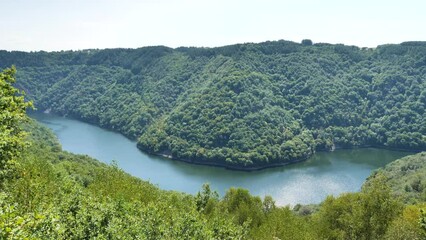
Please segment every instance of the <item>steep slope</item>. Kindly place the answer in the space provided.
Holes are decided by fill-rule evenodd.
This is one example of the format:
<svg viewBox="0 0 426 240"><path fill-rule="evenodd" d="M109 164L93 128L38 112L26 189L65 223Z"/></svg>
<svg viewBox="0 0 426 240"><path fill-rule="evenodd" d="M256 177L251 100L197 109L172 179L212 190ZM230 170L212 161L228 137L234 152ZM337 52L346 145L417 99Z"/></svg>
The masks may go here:
<svg viewBox="0 0 426 240"><path fill-rule="evenodd" d="M415 150L426 150L426 123L424 125L426 101L426 42L409 42L396 45L386 45L373 49L361 49L351 46L323 44L306 45L283 41L256 44L240 44L216 48L184 48L150 47L138 49L113 49L47 53L43 52L29 53L0 51L0 68L14 63L18 69L19 87L25 90L41 110L49 109L54 112L88 121L120 132L133 139L139 139L138 146L145 151L199 163L221 165L233 168L256 168L302 160L312 155L315 151L328 150L338 147L374 146Z"/></svg>

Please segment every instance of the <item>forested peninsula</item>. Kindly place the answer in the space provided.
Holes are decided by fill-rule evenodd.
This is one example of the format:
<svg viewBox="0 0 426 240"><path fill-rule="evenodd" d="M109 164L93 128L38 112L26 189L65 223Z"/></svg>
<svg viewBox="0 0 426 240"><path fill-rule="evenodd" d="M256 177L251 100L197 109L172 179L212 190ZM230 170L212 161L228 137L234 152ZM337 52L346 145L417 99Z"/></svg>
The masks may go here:
<svg viewBox="0 0 426 240"><path fill-rule="evenodd" d="M419 151L426 150L426 42L407 42L399 44L382 45L375 48L361 48L339 44L313 43L309 39L298 43L281 40L272 42L239 44L215 48L203 48L183 47L174 49L162 46L133 49L115 49L50 52L36 52L0 51L0 69L15 65L17 69L17 87L24 90L39 110L45 110L79 119L122 133L130 138L138 140L138 147L144 151L186 161L242 169L253 169L285 164L306 159L317 151L326 151L338 148L371 146Z"/></svg>

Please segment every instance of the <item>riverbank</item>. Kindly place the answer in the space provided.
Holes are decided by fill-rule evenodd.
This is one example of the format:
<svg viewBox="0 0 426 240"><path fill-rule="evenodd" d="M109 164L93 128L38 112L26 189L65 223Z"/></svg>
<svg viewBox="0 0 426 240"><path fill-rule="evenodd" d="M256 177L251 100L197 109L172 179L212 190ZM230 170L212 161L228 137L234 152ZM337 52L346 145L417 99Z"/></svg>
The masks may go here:
<svg viewBox="0 0 426 240"><path fill-rule="evenodd" d="M213 162L207 162L209 161L204 162L185 159L176 158L171 155L159 153L156 153L144 151L139 148L137 148L141 151L154 156L158 156L167 159L175 161L184 162L190 164L207 166L212 167L223 168L228 170L250 172L263 170L267 169L280 167L302 162L307 160L308 159L314 155L309 156L309 157L301 159L289 161L290 162L277 163L261 166L251 166L245 167L229 165Z"/></svg>
<svg viewBox="0 0 426 240"><path fill-rule="evenodd" d="M225 164L220 162L202 161L192 160L179 158L175 157L168 153L160 152L152 152L145 149L142 149L136 145L138 150L144 153L154 156L160 157L165 159L170 160L187 163L187 164L200 165L212 167L221 168L234 171L239 171L248 172L259 171L267 169L276 168L298 163L305 161L314 156L320 152L330 152L338 150L345 150L355 149L372 148L383 149L393 151L407 152L416 153L424 150L416 150L399 148L389 147L381 145L373 145L351 146L341 146L337 145L331 150L320 150L315 152L311 155L304 158L291 160L286 162L273 163L262 165L241 166L235 165ZM82 118L81 117L72 115L62 116L53 112L33 111L38 114L43 114L67 118L72 119L86 123L100 128L109 131L120 134L131 141L137 143L136 138L132 136L127 135L115 129L110 128L107 126L101 126L95 121Z"/></svg>
<svg viewBox="0 0 426 240"><path fill-rule="evenodd" d="M145 151L139 148L139 150L153 156L161 157L165 159L174 161L183 162L189 164L199 165L212 167L221 168L228 170L237 171L250 172L259 171L267 169L276 168L286 166L303 162L313 157L318 153L325 152L331 152L343 150L370 149L368 148L375 149L382 149L392 151L404 152L408 152L414 154L421 152L423 150L410 150L406 149L390 148L385 146L371 145L363 145L365 146L344 147L340 147L336 146L336 148L331 151L326 151L324 150L318 151L311 155L307 157L302 159L298 159L286 162L269 164L260 166L237 166L222 164L221 163L204 161L203 162L173 157L172 155L163 153L158 153Z"/></svg>

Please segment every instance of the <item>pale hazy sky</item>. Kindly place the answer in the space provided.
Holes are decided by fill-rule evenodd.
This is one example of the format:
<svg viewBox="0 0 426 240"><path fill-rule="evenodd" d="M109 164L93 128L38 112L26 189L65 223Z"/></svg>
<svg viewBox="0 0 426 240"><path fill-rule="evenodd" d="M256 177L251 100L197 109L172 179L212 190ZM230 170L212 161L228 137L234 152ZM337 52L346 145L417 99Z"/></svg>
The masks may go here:
<svg viewBox="0 0 426 240"><path fill-rule="evenodd" d="M96 48L115 48L119 47L132 48L157 45L163 45L171 47L188 46L211 47L248 42L258 42L283 39L298 42L306 38L315 42L341 43L363 47L375 47L380 44L395 43L412 40L426 41L426 0L350 0L216 0L212 1L196 0L18 0L1 0L0 27L0 49L31 51L43 50L48 51Z"/></svg>

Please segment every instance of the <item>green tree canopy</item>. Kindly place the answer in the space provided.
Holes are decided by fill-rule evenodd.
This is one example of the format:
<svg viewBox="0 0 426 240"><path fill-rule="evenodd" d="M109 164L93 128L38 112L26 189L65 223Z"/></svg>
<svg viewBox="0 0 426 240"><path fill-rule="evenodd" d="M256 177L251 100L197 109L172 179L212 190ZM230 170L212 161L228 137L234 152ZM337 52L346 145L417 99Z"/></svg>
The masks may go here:
<svg viewBox="0 0 426 240"><path fill-rule="evenodd" d="M144 151L202 164L212 164L235 168L260 168L304 160L316 152L342 147L374 146L421 151L426 150L426 54L426 44L421 42L385 45L372 49L338 44L312 43L307 39L300 43L285 41L274 41L240 44L215 48L185 48L147 47L139 49L114 49L59 52L37 52L29 53L0 51L0 68L14 64L19 67L16 86L28 92L28 96L42 110L48 109L57 114L71 116L121 133L138 141L138 147Z"/></svg>
<svg viewBox="0 0 426 240"><path fill-rule="evenodd" d="M5 177L9 175L16 158L21 151L25 143L24 138L25 135L21 128L20 124L26 117L26 109L32 106L32 102L25 102L23 93L11 85L15 82L14 74L15 76L16 69L13 67L6 69L0 73L0 183L2 183Z"/></svg>

